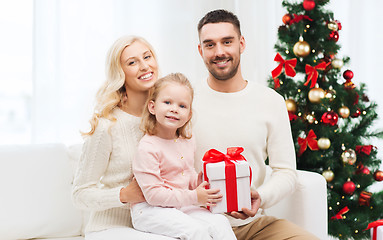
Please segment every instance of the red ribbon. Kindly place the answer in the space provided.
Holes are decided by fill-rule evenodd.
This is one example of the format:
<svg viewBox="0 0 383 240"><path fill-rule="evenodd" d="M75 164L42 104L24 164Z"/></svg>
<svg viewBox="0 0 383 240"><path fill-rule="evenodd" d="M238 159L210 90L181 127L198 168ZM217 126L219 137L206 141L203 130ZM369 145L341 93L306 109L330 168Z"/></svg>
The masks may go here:
<svg viewBox="0 0 383 240"><path fill-rule="evenodd" d="M299 156L303 154L302 153L306 151L307 147L308 146L312 151L319 150L318 144L316 139L317 137L312 129L311 129L308 134L306 138L303 138L299 137L298 140L298 144L300 145Z"/></svg>
<svg viewBox="0 0 383 240"><path fill-rule="evenodd" d="M383 224L383 219L379 220L369 223L367 228L364 230L368 230L372 228L373 228L373 235L372 240L377 240L377 228L378 226L382 226Z"/></svg>
<svg viewBox="0 0 383 240"><path fill-rule="evenodd" d="M285 70L285 74L288 76L293 77L296 75L295 69L294 69L297 63L297 59L295 58L288 60L284 60L280 54L278 52L273 60L281 63L272 71L272 75L273 79L277 78L282 72L284 66Z"/></svg>
<svg viewBox="0 0 383 240"><path fill-rule="evenodd" d="M314 67L308 64L306 64L305 69L307 75L308 75L307 80L304 84L306 87L309 83L311 79L311 83L310 88L313 88L317 82L318 74L317 70L325 70L326 68L330 63L322 62L320 63Z"/></svg>
<svg viewBox="0 0 383 240"><path fill-rule="evenodd" d="M305 20L314 21L311 18L306 15L301 15L293 14L294 17L291 21L290 19L289 25L296 23L297 23L302 20L305 19Z"/></svg>
<svg viewBox="0 0 383 240"><path fill-rule="evenodd" d="M211 163L216 163L224 161L225 163L225 182L226 186L227 208L227 212L238 211L237 190L237 182L235 162L238 160L242 160L247 161L240 153L245 150L241 147L231 147L227 149L227 154L224 154L215 149L211 149L205 153L202 160L204 161L203 165L204 175L204 180L208 182L208 178L206 174L206 164ZM251 168L250 170L250 184L251 182Z"/></svg>
<svg viewBox="0 0 383 240"><path fill-rule="evenodd" d="M345 207L338 212L335 216L331 217L331 220L336 219L342 219L342 215L348 212L349 210L349 209L347 206Z"/></svg>
<svg viewBox="0 0 383 240"><path fill-rule="evenodd" d="M273 79L274 81L274 89L278 89L280 86L280 82L278 78Z"/></svg>
<svg viewBox="0 0 383 240"><path fill-rule="evenodd" d="M359 154L363 153L367 155L370 155L371 152L374 147L373 145L365 145L363 146L359 145L355 147L356 152Z"/></svg>

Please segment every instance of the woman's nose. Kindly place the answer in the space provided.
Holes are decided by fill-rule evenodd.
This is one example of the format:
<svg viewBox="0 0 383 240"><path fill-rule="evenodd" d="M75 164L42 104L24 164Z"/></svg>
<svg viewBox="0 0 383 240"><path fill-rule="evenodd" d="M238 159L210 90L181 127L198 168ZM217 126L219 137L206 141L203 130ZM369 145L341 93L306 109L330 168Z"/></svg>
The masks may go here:
<svg viewBox="0 0 383 240"><path fill-rule="evenodd" d="M148 69L149 67L149 65L144 61L142 61L140 65L140 69L143 71Z"/></svg>

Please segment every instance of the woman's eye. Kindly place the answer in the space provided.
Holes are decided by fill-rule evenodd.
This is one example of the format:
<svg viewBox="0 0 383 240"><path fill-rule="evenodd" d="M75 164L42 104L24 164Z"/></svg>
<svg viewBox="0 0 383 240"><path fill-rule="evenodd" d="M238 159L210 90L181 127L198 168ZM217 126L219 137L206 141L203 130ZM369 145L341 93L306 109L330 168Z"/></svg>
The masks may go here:
<svg viewBox="0 0 383 240"><path fill-rule="evenodd" d="M151 55L148 55L143 58L145 59L147 59L151 58Z"/></svg>
<svg viewBox="0 0 383 240"><path fill-rule="evenodd" d="M128 62L128 65L132 65L136 63L136 61L132 61Z"/></svg>

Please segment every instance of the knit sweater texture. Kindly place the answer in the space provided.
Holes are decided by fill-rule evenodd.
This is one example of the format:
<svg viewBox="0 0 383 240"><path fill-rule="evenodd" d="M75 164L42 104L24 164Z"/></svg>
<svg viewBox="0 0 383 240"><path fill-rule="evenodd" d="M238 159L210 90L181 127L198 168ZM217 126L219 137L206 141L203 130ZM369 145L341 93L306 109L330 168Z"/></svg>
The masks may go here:
<svg viewBox="0 0 383 240"><path fill-rule="evenodd" d="M90 232L103 230L116 227L132 227L130 215L130 209L129 204L123 204L120 200L120 190L128 185L132 179L133 175L132 170L132 161L137 149L138 143L142 136L142 132L139 129L141 118L128 114L117 107L112 114L116 119L115 122L102 118L100 119L95 131L91 136L86 137L83 147L81 157L75 175L72 192L73 203L79 208L90 212L88 224L85 229L85 232Z"/></svg>
<svg viewBox="0 0 383 240"><path fill-rule="evenodd" d="M227 147L243 147L245 151L241 154L247 159L252 169L252 188L256 189L261 197L261 208L255 217L262 216L262 210L274 205L295 190L297 181L295 152L291 132L287 110L283 97L270 88L250 81L243 90L231 93L224 93L215 91L210 88L205 80L195 85L196 93L195 100L193 104L194 110L193 132L196 139L196 156L195 167L198 172L201 168L201 160L205 152L213 148L226 154ZM243 225L253 220L253 218L242 220L228 217L233 227ZM271 177L266 181L266 161L267 157L272 171Z"/></svg>

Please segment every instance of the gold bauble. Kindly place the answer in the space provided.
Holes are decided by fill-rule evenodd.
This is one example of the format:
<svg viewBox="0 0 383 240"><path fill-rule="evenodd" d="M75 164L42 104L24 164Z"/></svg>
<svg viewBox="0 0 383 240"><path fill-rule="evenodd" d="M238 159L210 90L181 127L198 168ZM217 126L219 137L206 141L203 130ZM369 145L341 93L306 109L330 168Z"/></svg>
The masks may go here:
<svg viewBox="0 0 383 240"><path fill-rule="evenodd" d="M352 149L348 149L344 151L341 156L343 163L346 164L353 165L356 161L357 159L355 151Z"/></svg>
<svg viewBox="0 0 383 240"><path fill-rule="evenodd" d="M315 119L315 116L310 114L309 114L305 116L305 118L310 124L314 123Z"/></svg>
<svg viewBox="0 0 383 240"><path fill-rule="evenodd" d="M294 54L298 57L305 57L309 55L311 50L310 46L307 42L303 40L300 40L294 45L293 50Z"/></svg>
<svg viewBox="0 0 383 240"><path fill-rule="evenodd" d="M318 146L321 150L325 150L329 148L331 146L331 142L330 139L323 137L321 138L319 138L318 141Z"/></svg>
<svg viewBox="0 0 383 240"><path fill-rule="evenodd" d="M327 24L328 29L332 30L333 31L338 31L338 24L334 21L332 21Z"/></svg>
<svg viewBox="0 0 383 240"><path fill-rule="evenodd" d="M286 101L285 99L286 106L288 111L294 113L297 111L297 106L296 102L292 99L287 99Z"/></svg>
<svg viewBox="0 0 383 240"><path fill-rule="evenodd" d="M325 91L321 88L314 88L310 90L308 94L309 101L312 103L318 103L322 100L321 99L325 97Z"/></svg>
<svg viewBox="0 0 383 240"><path fill-rule="evenodd" d="M350 113L350 111L348 107L344 106L340 107L342 108L339 108L338 112L339 114L342 118L346 118L349 117Z"/></svg>
<svg viewBox="0 0 383 240"><path fill-rule="evenodd" d="M332 88L331 88L325 91L325 98L329 99L329 101L333 101L336 97L336 91Z"/></svg>
<svg viewBox="0 0 383 240"><path fill-rule="evenodd" d="M334 178L334 172L332 170L328 169L328 170L323 171L322 175L326 180L327 182L331 182Z"/></svg>
<svg viewBox="0 0 383 240"><path fill-rule="evenodd" d="M333 60L332 60L331 64L333 68L337 68L338 69L342 68L344 63L342 59L335 59Z"/></svg>

